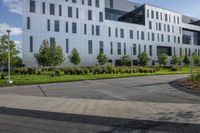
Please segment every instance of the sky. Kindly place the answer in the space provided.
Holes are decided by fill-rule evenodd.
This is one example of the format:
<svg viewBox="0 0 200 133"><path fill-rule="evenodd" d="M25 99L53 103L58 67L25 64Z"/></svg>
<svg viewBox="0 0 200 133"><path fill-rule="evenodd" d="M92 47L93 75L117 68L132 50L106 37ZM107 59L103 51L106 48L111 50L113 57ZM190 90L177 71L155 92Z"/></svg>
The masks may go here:
<svg viewBox="0 0 200 133"><path fill-rule="evenodd" d="M17 41L16 42L18 49L21 49L22 31L22 0L0 0L0 36L4 34L5 34L6 30L9 29L11 30L11 39L15 41ZM131 1L143 4L145 3L156 6L161 7L179 12L185 15L192 16L190 17L199 18L200 20L200 0L128 0Z"/></svg>

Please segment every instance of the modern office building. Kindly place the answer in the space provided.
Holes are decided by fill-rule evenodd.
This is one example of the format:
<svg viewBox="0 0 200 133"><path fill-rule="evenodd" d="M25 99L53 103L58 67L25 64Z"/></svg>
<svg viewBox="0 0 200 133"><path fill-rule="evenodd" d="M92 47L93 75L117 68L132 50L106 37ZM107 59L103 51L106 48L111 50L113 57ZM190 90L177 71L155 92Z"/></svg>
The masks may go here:
<svg viewBox="0 0 200 133"><path fill-rule="evenodd" d="M131 59L136 63L138 59L138 54L144 52L148 54L151 60L148 65L154 65L157 58L157 53L166 53L170 58L174 55L179 56L182 50L191 57L192 53L196 51L200 55L200 20L183 15L177 12L150 5L134 3L126 0L23 0L23 63L27 66L36 66L37 64L33 55L38 52L41 45L44 39L48 39L50 44L56 43L62 47L66 59L63 66L71 66L70 62L68 61L68 57L72 49L75 48L79 51L81 58L81 65L97 65L97 56L100 52L104 52L112 63L114 65L118 65L121 56L125 54L130 55Z"/></svg>

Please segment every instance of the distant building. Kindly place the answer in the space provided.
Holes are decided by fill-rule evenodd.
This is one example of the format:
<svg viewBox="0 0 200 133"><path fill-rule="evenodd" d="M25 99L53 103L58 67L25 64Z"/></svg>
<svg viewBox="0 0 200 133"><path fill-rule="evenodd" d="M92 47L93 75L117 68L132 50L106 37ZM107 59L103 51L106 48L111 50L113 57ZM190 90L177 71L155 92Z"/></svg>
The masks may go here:
<svg viewBox="0 0 200 133"><path fill-rule="evenodd" d="M36 66L37 64L33 56L38 51L43 40L45 39L49 40L50 44L56 43L62 47L65 54L66 61L62 66L69 66L71 65L67 59L72 49L75 48L79 50L82 61L80 65L93 65L97 64L96 58L99 52L104 52L108 57L110 62L114 65L118 65L120 57L125 54L130 55L131 59L137 62L139 53L146 52L149 56L151 60L149 65L155 64L158 53L166 53L170 58L174 55L180 56L180 51L183 51L190 56L196 51L200 56L200 27L199 20L181 14L177 12L146 4L142 5L124 0L47 0L23 0L23 59L23 63L27 66Z"/></svg>

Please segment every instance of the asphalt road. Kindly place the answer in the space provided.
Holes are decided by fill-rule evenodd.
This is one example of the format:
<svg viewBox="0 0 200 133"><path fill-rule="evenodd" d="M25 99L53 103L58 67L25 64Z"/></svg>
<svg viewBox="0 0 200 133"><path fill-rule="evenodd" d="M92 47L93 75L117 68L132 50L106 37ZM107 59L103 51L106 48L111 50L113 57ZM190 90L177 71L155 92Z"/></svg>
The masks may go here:
<svg viewBox="0 0 200 133"><path fill-rule="evenodd" d="M102 100L111 100L134 101L151 102L174 103L200 103L200 97L180 90L177 88L175 88L171 82L175 80L187 77L189 75L166 75L164 76L158 76L136 77L131 78L111 79L102 80L86 81L73 82L63 83L58 83L41 85L23 86L4 88L0 88L0 94L12 94L32 96L52 97L73 98L89 99Z"/></svg>
<svg viewBox="0 0 200 133"><path fill-rule="evenodd" d="M134 101L168 103L200 103L200 97L181 90L179 87L175 88L176 85L172 81L186 77L188 75L167 75L165 76L158 76L140 77L116 79L112 79L88 81L61 83L38 85L11 87L0 88L0 94L13 94L27 96L47 97L72 98L103 100ZM116 118L95 116L80 115L74 114L57 113L28 110L12 108L0 107L0 133L147 133L164 133L168 132L181 133L198 133L200 130L200 125L196 124L191 124L171 122L140 120Z"/></svg>

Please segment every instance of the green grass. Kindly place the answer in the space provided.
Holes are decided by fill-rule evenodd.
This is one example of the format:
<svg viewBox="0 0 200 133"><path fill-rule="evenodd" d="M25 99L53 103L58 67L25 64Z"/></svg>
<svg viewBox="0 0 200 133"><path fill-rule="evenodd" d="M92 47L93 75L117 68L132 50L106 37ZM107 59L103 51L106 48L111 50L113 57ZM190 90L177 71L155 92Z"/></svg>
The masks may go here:
<svg viewBox="0 0 200 133"><path fill-rule="evenodd" d="M191 72L191 71L188 67L184 67L179 71L171 71L171 69L167 68L162 68L158 71L155 73L139 73L127 74L129 73L121 74L103 74L95 75L91 74L85 75L67 75L61 74L61 76L51 77L48 75L12 75L13 85L23 85L40 84L52 83L61 82L68 82L75 81L90 80L103 79L118 78L131 77L131 76L135 77L140 76L146 76L161 75L178 74L190 74ZM7 85L6 81L0 80L0 86L7 86ZM192 72L196 72L195 68Z"/></svg>

